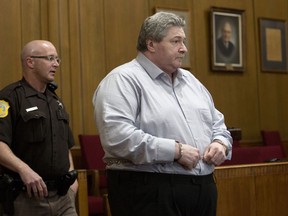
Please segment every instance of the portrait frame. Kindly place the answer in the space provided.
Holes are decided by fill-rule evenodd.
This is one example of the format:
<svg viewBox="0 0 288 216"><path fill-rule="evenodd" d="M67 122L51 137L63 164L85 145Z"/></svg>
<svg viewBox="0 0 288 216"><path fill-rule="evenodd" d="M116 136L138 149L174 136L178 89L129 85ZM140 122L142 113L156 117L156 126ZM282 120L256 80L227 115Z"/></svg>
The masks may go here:
<svg viewBox="0 0 288 216"><path fill-rule="evenodd" d="M210 12L211 26L211 69L215 71L228 71L243 72L245 69L245 30L244 10L222 8L212 7Z"/></svg>
<svg viewBox="0 0 288 216"><path fill-rule="evenodd" d="M154 13L160 12L160 11L173 13L181 17L185 20L186 24L184 28L184 29L186 36L186 42L185 44L188 50L187 54L186 52L184 59L183 57L182 65L181 67L188 70L191 69L191 61L190 52L188 51L192 50L190 48L190 41L189 41L191 37L191 23L190 19L191 19L190 11L187 9L178 8L174 8L157 6L156 5Z"/></svg>
<svg viewBox="0 0 288 216"><path fill-rule="evenodd" d="M287 55L286 28L287 24L285 20L263 18L259 18L260 41L261 63L261 70L264 72L281 72L286 73L288 72L287 65Z"/></svg>

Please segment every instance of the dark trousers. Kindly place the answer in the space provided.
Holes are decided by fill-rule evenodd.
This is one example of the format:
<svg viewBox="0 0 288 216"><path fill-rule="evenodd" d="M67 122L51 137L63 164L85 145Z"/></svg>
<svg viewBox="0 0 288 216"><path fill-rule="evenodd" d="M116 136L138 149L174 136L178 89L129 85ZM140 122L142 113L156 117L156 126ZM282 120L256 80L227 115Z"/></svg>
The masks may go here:
<svg viewBox="0 0 288 216"><path fill-rule="evenodd" d="M113 216L216 216L217 198L217 190L213 174L205 176L200 176L180 175L153 173L142 172L124 171L108 170L108 189L110 208Z"/></svg>

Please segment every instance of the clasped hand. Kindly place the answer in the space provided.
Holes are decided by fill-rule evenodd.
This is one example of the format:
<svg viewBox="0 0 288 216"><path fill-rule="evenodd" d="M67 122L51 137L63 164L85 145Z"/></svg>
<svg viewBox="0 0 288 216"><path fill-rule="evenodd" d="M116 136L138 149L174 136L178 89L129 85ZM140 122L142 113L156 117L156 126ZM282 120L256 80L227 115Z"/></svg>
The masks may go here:
<svg viewBox="0 0 288 216"><path fill-rule="evenodd" d="M205 163L210 164L219 165L225 161L226 160L225 149L222 145L216 142L212 142L206 149L203 156L200 155L200 150L187 144L182 144L182 156L178 161L179 165L180 164L186 169L190 170L196 167L196 166L201 158Z"/></svg>

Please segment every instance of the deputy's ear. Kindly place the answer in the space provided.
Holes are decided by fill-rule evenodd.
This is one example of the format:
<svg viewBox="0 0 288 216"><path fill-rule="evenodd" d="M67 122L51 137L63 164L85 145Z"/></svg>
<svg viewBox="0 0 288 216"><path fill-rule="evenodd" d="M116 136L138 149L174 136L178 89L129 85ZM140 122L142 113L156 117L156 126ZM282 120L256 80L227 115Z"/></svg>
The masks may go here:
<svg viewBox="0 0 288 216"><path fill-rule="evenodd" d="M26 63L29 68L34 68L34 63L33 58L29 57L26 58Z"/></svg>

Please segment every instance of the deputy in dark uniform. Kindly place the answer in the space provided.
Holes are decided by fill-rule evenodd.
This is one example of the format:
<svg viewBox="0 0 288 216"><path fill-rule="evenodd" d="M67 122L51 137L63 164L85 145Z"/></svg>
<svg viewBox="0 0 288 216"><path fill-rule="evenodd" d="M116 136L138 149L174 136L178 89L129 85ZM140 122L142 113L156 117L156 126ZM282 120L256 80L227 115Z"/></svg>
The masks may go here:
<svg viewBox="0 0 288 216"><path fill-rule="evenodd" d="M20 191L14 202L14 216L27 215L77 215L75 208L75 195L78 188L78 184L77 180L70 182L71 186L67 193L59 195L58 191L58 187L61 182L61 178L69 171L74 169L71 153L69 149L74 145L73 135L69 126L69 120L68 115L63 104L54 91L58 87L53 83L56 71L59 66L60 62L56 49L51 42L42 40L36 40L30 42L24 46L21 56L23 72L23 76L22 80L9 85L3 89L0 93L0 163L4 168L4 173L12 177L15 182L19 182L23 184L22 191Z"/></svg>

